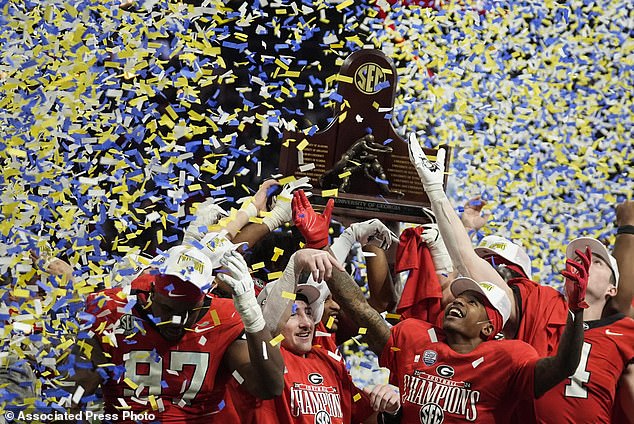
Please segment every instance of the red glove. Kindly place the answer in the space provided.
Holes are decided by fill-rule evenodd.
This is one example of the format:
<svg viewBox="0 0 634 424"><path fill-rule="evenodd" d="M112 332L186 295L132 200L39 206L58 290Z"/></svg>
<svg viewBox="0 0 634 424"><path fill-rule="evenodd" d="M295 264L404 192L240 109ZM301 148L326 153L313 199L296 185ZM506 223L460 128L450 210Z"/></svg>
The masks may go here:
<svg viewBox="0 0 634 424"><path fill-rule="evenodd" d="M592 254L590 247L587 247L585 254L579 250L574 251L580 259L581 263L575 261L571 259L566 259L566 269L560 273L565 277L565 289L568 300L569 309L573 312L577 312L590 306L585 301L586 290L588 283L588 272L591 264Z"/></svg>
<svg viewBox="0 0 634 424"><path fill-rule="evenodd" d="M334 199L329 200L324 210L323 214L317 214L313 209L303 190L297 190L293 193L292 206L294 224L304 237L306 241L306 247L311 248L320 249L328 245L328 234L332 211L334 207Z"/></svg>

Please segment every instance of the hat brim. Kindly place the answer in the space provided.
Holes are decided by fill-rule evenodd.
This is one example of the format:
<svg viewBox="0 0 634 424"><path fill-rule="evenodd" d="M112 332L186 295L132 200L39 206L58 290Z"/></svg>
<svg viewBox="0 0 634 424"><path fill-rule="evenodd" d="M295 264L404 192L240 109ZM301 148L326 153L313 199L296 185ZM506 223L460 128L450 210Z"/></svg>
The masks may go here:
<svg viewBox="0 0 634 424"><path fill-rule="evenodd" d="M487 295L477 283L476 281L470 278L464 277L459 277L453 281L450 287L451 292L455 298L461 294L467 291L474 291L481 294L488 303L491 304L491 301L489 300Z"/></svg>
<svg viewBox="0 0 634 424"><path fill-rule="evenodd" d="M619 279L619 272L616 260L610 253L603 243L602 243L596 239L588 237L582 237L574 240L569 243L566 249L566 257L570 259L575 259L576 255L576 250L578 250L585 253L586 247L590 247L592 254L601 258L611 269L615 277L616 285L618 285Z"/></svg>

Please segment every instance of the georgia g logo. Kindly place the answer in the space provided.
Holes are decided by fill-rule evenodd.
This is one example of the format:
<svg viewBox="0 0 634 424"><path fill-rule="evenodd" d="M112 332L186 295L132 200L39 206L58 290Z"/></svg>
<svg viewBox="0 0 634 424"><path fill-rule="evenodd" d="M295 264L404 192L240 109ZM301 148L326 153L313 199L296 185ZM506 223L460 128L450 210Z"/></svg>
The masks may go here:
<svg viewBox="0 0 634 424"><path fill-rule="evenodd" d="M436 368L436 370L437 374L442 377L449 378L453 377L454 375L454 370L451 366L445 365L441 365Z"/></svg>
<svg viewBox="0 0 634 424"><path fill-rule="evenodd" d="M319 373L312 373L308 375L308 381L315 385L319 385L323 383L324 379Z"/></svg>
<svg viewBox="0 0 634 424"><path fill-rule="evenodd" d="M419 412L420 424L439 424L443 423L444 419L444 413L441 407L435 403L425 403L421 408Z"/></svg>

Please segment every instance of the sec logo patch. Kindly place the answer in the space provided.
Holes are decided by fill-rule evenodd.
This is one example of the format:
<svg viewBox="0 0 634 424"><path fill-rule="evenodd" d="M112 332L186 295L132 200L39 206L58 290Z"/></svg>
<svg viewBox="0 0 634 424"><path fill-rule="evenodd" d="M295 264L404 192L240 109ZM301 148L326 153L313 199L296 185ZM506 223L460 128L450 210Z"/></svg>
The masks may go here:
<svg viewBox="0 0 634 424"><path fill-rule="evenodd" d="M437 354L435 351L431 350L425 350L423 354L423 362L428 366L430 366L436 363L437 359Z"/></svg>

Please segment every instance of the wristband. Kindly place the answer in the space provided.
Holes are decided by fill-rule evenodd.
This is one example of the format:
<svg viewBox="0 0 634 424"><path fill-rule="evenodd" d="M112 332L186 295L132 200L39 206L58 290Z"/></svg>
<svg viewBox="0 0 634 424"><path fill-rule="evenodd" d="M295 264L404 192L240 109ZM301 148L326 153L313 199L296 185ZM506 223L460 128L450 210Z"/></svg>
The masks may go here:
<svg viewBox="0 0 634 424"><path fill-rule="evenodd" d="M430 202L432 202L446 198L446 195L443 190L442 185L438 184L437 185L425 186L424 187L426 193Z"/></svg>
<svg viewBox="0 0 634 424"><path fill-rule="evenodd" d="M621 225L623 226L619 226L617 230L617 235L622 234L634 234L634 225Z"/></svg>
<svg viewBox="0 0 634 424"><path fill-rule="evenodd" d="M258 215L258 211L257 207L252 203L254 202L250 202L246 207L241 208L241 211L245 212L249 218L249 219L257 216Z"/></svg>

